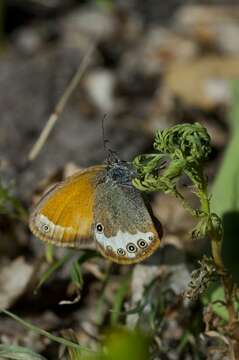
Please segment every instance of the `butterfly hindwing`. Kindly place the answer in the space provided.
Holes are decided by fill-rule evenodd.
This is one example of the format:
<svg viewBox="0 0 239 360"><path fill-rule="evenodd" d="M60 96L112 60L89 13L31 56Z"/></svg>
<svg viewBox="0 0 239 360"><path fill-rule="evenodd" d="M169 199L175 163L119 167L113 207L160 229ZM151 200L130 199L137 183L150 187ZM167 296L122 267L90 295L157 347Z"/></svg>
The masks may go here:
<svg viewBox="0 0 239 360"><path fill-rule="evenodd" d="M97 246L100 252L106 257L115 262L126 264L135 263L151 255L155 249L160 245L160 237L152 218L140 192L132 186L126 186L109 180L108 182L99 184L96 191L96 196L94 216L94 233Z"/></svg>

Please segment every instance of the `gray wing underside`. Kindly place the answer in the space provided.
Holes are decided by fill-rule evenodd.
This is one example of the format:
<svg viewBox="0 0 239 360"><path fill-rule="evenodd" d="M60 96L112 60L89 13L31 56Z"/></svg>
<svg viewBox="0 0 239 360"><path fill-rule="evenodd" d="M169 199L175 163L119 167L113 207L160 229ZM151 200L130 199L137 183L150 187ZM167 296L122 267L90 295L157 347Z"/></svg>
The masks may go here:
<svg viewBox="0 0 239 360"><path fill-rule="evenodd" d="M96 243L100 252L111 260L118 263L127 264L138 262L151 255L154 250L160 245L160 238L150 213L142 197L141 193L132 186L126 186L115 184L110 185L104 182L97 187L96 200L94 212L94 235ZM101 234L97 230L97 224L103 225Z"/></svg>
<svg viewBox="0 0 239 360"><path fill-rule="evenodd" d="M114 236L120 229L122 232L135 233L139 231L143 232L148 230L150 225L152 225L152 219L146 206L143 198L140 192L132 186L126 186L115 184L110 185L106 183L97 186L94 219L95 217L95 223L103 223L106 237Z"/></svg>

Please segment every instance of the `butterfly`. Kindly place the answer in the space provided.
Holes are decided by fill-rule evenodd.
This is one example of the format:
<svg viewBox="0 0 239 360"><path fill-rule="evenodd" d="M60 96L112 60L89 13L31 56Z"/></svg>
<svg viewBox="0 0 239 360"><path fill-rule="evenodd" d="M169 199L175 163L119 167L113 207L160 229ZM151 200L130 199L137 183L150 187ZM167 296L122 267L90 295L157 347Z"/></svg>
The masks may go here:
<svg viewBox="0 0 239 360"><path fill-rule="evenodd" d="M104 164L90 167L76 173L50 188L42 197L30 215L29 226L34 235L44 241L59 246L79 249L83 246L94 243L96 248L103 256L112 261L121 264L130 264L139 262L151 255L160 244L162 229L160 222L154 218L151 209L146 203L140 191L133 186L132 179L137 175L131 164L115 158Z"/></svg>

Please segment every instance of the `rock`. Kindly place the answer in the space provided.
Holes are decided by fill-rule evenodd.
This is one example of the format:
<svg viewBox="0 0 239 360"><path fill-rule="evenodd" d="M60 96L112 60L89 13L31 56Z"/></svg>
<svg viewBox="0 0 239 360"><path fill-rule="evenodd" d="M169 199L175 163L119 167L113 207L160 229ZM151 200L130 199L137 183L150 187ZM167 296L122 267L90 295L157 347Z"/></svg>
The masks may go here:
<svg viewBox="0 0 239 360"><path fill-rule="evenodd" d="M138 264L134 267L133 271L133 275L131 285L131 291L132 295L130 303L131 303L131 308L135 308L144 296L145 287L150 284L151 281L155 278L161 273L161 269L156 265L150 265ZM131 328L135 327L136 326L139 319L139 314L137 313L135 314L131 314L127 315L127 325ZM149 313L151 308L151 304L149 303L144 310L144 313Z"/></svg>
<svg viewBox="0 0 239 360"><path fill-rule="evenodd" d="M229 83L230 79L235 78L239 76L239 57L226 57L208 56L189 62L182 63L176 62L171 64L165 73L164 80L159 99L164 97L164 91L168 96L180 98L185 104L207 110L210 110L219 106L230 106L231 96L229 89Z"/></svg>
<svg viewBox="0 0 239 360"><path fill-rule="evenodd" d="M43 40L39 33L39 32L32 28L30 28L24 27L16 32L13 39L15 47L23 54L28 56L36 54L39 51L43 45Z"/></svg>
<svg viewBox="0 0 239 360"><path fill-rule="evenodd" d="M93 6L91 7L87 6L83 7L82 6L76 9L63 19L62 26L62 30L66 37L70 39L72 36L76 39L78 35L80 38L82 34L86 35L94 41L100 41L108 39L112 36L116 28L116 24L114 16L108 11L102 7L97 8Z"/></svg>
<svg viewBox="0 0 239 360"><path fill-rule="evenodd" d="M33 273L33 266L27 264L23 258L20 257L5 265L1 265L0 282L0 308L6 309L10 307L24 292L30 280Z"/></svg>
<svg viewBox="0 0 239 360"><path fill-rule="evenodd" d="M92 71L86 76L84 80L86 89L90 97L94 103L102 113L112 114L115 106L114 101L114 96L115 78L113 73L107 70L100 69L98 70Z"/></svg>
<svg viewBox="0 0 239 360"><path fill-rule="evenodd" d="M193 39L199 44L204 47L218 50L227 54L236 55L239 53L239 27L238 23L239 17L239 6L227 6L193 5L187 5L180 8L175 15L174 22L175 20L175 28Z"/></svg>
<svg viewBox="0 0 239 360"><path fill-rule="evenodd" d="M197 44L191 40L177 33L162 27L154 26L145 34L142 44L142 55L144 55L140 59L145 62L146 69L151 67L151 71L158 72L160 67L164 67L171 63L171 61L185 61L194 58L197 54L198 51Z"/></svg>

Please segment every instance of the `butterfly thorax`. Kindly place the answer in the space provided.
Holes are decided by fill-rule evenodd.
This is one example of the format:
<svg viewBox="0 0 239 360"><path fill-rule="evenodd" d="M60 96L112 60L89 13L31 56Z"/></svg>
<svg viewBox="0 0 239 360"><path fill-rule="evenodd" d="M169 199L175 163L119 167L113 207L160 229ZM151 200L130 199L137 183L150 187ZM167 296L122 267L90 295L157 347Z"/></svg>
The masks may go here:
<svg viewBox="0 0 239 360"><path fill-rule="evenodd" d="M119 162L115 162L110 164L107 166L106 175L106 181L112 181L118 184L128 186L132 186L132 180L136 175L136 173L131 164L131 163L120 161Z"/></svg>

